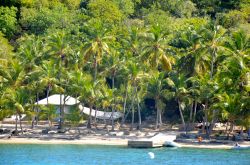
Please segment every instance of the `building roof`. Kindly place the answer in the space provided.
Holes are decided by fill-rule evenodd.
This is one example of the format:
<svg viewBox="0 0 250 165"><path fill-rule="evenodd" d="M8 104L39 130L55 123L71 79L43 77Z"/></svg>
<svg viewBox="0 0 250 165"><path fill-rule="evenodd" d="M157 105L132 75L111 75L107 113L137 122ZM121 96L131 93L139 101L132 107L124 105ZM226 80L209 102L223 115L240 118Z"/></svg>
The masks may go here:
<svg viewBox="0 0 250 165"><path fill-rule="evenodd" d="M66 96L66 99L65 96L66 95L61 95L61 102L63 105L64 101L64 97L65 98L65 105L74 105L79 103L79 99L78 101L77 99L70 96ZM60 105L60 94L55 94L48 97L48 104L55 105ZM33 104L46 105L47 105L47 98L45 98L41 100Z"/></svg>

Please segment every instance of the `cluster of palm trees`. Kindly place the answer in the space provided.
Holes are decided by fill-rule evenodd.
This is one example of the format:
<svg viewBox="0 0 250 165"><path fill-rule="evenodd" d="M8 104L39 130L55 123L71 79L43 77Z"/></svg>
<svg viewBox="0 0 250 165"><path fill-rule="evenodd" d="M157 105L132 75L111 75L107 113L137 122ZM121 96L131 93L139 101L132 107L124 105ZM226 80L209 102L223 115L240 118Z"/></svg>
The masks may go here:
<svg viewBox="0 0 250 165"><path fill-rule="evenodd" d="M1 91L0 108L1 114L15 114L19 116L24 113L33 116L38 115L37 106L33 104L46 93L47 98L51 93L58 93L75 97L90 108L90 114L93 108L111 112L120 111L124 113L122 124L126 121L127 117L131 116L131 131L135 126L135 115L138 115L138 121L137 128L141 129L143 106L146 98L154 99L155 103L155 128L160 128L163 122L162 112L167 111L166 103L172 101L177 105L183 129L187 131L192 128L193 124L197 119L197 112L201 116L206 133L210 135L215 121L226 121L232 125L238 124L246 127L250 125L250 49L250 37L242 31L231 32L213 24L209 24L204 27L196 28L192 27L172 34L167 33L157 25L147 28L140 28L132 25L122 32L115 33L108 30L91 27L78 36L66 30L58 30L43 36L26 35L20 38L14 55L8 57L7 64L0 64L0 87ZM60 128L64 126L64 106L61 102L60 109ZM89 114L87 127L91 128L92 118ZM51 120L51 111L47 107L47 118ZM112 128L114 130L114 120L111 116ZM205 127L209 122L211 127ZM94 122L97 122L95 117Z"/></svg>

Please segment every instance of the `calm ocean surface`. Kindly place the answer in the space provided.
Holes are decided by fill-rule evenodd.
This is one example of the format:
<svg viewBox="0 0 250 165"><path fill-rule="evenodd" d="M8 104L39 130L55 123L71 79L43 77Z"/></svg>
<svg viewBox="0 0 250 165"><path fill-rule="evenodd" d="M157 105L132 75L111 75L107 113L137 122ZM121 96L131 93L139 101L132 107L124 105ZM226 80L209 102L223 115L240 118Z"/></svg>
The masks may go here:
<svg viewBox="0 0 250 165"><path fill-rule="evenodd" d="M5 165L18 164L16 165L31 164L43 164L48 165L61 164L65 164L69 165L74 164L84 164L89 165L93 164L102 165L130 165L134 164L143 165L159 165L163 164L170 165L250 165L250 150L223 150L201 149L195 149L181 148L177 149L169 148L141 149L135 149L123 147L105 146L81 145L34 145L12 144L0 144L0 164ZM156 158L151 159L148 153L153 152Z"/></svg>

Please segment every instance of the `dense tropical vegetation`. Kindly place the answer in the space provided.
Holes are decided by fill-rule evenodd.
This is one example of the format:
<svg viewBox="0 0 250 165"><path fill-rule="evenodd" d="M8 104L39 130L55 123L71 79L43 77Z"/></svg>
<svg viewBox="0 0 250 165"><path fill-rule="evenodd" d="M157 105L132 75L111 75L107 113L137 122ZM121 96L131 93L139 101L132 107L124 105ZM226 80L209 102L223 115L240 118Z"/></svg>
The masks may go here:
<svg viewBox="0 0 250 165"><path fill-rule="evenodd" d="M210 127L203 127L209 136L215 123L219 121L234 125L239 125L249 128L250 124L250 6L250 0L88 0L2 0L0 6L0 119L10 115L20 116L25 113L32 119L36 116L51 121L56 116L52 106L43 107L40 113L34 103L40 99L56 93L70 95L79 99L84 105L95 109L114 112L119 110L125 114L121 122L131 122L131 130L137 125L140 130L142 122L154 119L156 128L160 128L163 123L182 123L183 129L187 131L193 128L193 122L202 121L206 124L210 123ZM82 120L82 114L75 112L68 116L61 110L60 115L60 127L64 127L64 121L68 120L75 124ZM91 122L98 122L89 115L88 120L88 127L91 128ZM114 121L112 117L112 125L114 130ZM61 103L60 109L64 109Z"/></svg>

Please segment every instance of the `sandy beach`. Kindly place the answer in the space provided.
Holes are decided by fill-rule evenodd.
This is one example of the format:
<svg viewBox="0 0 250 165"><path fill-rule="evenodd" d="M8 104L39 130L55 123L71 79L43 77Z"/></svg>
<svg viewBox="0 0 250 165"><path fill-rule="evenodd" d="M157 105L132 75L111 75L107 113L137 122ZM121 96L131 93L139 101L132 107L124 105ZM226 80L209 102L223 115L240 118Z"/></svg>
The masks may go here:
<svg viewBox="0 0 250 165"><path fill-rule="evenodd" d="M79 139L70 140L56 139L46 139L46 140L34 138L18 138L4 139L0 139L0 144L68 144L87 145L107 145L122 146L126 147L128 143L128 137L127 139L116 137L118 138L109 138L101 136L99 137L94 137L89 136ZM211 143L205 144L201 144L197 142L193 142L185 143L181 142L183 143L177 143L180 144L182 148L183 147L188 148L195 148L214 149L231 149L233 146L233 142L228 144L215 144ZM244 147L248 146L249 147L250 146L250 142L240 142L239 144Z"/></svg>
<svg viewBox="0 0 250 165"><path fill-rule="evenodd" d="M24 125L24 130L25 130L24 134L19 134L19 136L0 135L0 144L66 144L89 145L105 145L124 146L124 147L128 146L128 141L135 139L149 139L159 133L177 135L181 133L181 132L173 130L169 131L169 130L156 131L152 129L145 128L140 131L130 131L128 135L124 135L124 130L122 131L117 129L117 130L113 132L105 131L102 129L94 129L90 130L83 127L82 126L79 134L78 130L70 130L66 133L54 133L58 130L55 129L50 132L52 133L45 134L41 134L42 130L46 128L42 125L37 127L31 130L28 125ZM201 143L198 142L197 139L181 139L176 141L181 147L196 148L219 149L231 149L234 145L236 141L213 141L205 140ZM2 128L7 128L13 130L15 125L11 124L2 124ZM238 143L242 146L246 146L250 147L250 141L244 141ZM104 126L102 125L99 127L101 128Z"/></svg>
<svg viewBox="0 0 250 165"><path fill-rule="evenodd" d="M70 144L89 145L110 145L123 146L127 146L128 139L120 139L118 138L114 139L96 138L88 138L73 140L65 140L55 139L45 140L30 138L12 138L10 139L0 139L0 144Z"/></svg>

